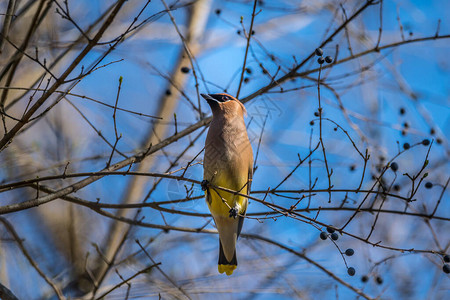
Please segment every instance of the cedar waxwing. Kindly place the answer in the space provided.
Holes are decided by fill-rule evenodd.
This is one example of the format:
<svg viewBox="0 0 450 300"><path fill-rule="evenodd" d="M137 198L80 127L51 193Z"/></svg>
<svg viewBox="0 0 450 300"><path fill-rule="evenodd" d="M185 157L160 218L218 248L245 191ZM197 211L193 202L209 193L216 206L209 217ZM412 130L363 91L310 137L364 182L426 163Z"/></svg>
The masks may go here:
<svg viewBox="0 0 450 300"><path fill-rule="evenodd" d="M253 153L244 121L245 107L239 100L227 94L201 94L211 108L213 114L206 140L203 165L204 173L202 187L205 191L207 204L212 215L219 233L219 252L218 269L220 273L231 275L237 266L236 251L236 241L241 231L248 203L248 198L208 187L208 183L233 190L248 195L250 191L253 171Z"/></svg>

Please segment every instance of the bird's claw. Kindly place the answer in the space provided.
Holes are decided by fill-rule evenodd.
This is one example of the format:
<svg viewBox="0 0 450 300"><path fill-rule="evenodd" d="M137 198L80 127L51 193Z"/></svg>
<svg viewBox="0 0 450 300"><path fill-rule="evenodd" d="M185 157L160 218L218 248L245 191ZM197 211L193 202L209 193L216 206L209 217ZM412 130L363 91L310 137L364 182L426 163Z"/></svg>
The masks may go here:
<svg viewBox="0 0 450 300"><path fill-rule="evenodd" d="M201 187L202 191L206 191L208 187L209 183L209 181L207 180L203 180L201 183Z"/></svg>
<svg viewBox="0 0 450 300"><path fill-rule="evenodd" d="M234 207L230 209L229 211L229 215L230 219L231 217L236 218L238 214L238 212L237 208L234 208Z"/></svg>

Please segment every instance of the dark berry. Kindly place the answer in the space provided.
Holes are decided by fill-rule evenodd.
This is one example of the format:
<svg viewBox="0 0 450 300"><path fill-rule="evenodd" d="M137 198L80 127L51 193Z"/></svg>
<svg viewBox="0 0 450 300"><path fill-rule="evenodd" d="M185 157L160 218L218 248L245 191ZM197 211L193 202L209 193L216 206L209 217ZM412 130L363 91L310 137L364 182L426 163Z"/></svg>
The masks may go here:
<svg viewBox="0 0 450 300"><path fill-rule="evenodd" d="M338 129L338 127L334 127L334 131L337 131Z"/></svg>
<svg viewBox="0 0 450 300"><path fill-rule="evenodd" d="M355 165L351 165L350 167L350 171L353 171L351 172L355 171L356 167Z"/></svg>
<svg viewBox="0 0 450 300"><path fill-rule="evenodd" d="M327 232L332 233L336 232L335 231L333 228L329 227L327 227Z"/></svg>
<svg viewBox="0 0 450 300"><path fill-rule="evenodd" d="M450 265L449 264L445 264L444 263L443 268L444 273L448 273L446 274L450 273Z"/></svg>
<svg viewBox="0 0 450 300"><path fill-rule="evenodd" d="M332 63L333 62L333 58L331 56L327 56L326 55L325 60L327 63Z"/></svg>
<svg viewBox="0 0 450 300"><path fill-rule="evenodd" d="M314 125L314 121L312 119L312 122L311 120L309 124L312 126Z"/></svg>
<svg viewBox="0 0 450 300"><path fill-rule="evenodd" d="M430 129L430 134L433 135L435 134L435 129L433 128Z"/></svg>
<svg viewBox="0 0 450 300"><path fill-rule="evenodd" d="M317 117L319 117L319 113L318 112L314 112L314 116Z"/></svg>
<svg viewBox="0 0 450 300"><path fill-rule="evenodd" d="M400 115L404 115L405 113L405 108L401 107L399 111Z"/></svg>
<svg viewBox="0 0 450 300"><path fill-rule="evenodd" d="M408 122L404 122L403 125L404 128L409 128L409 123Z"/></svg>
<svg viewBox="0 0 450 300"><path fill-rule="evenodd" d="M320 237L322 240L326 240L327 238L327 233L325 232L321 232L320 235Z"/></svg>
<svg viewBox="0 0 450 300"><path fill-rule="evenodd" d="M377 275L376 279L375 279L377 284L381 285L383 282L383 281L382 277L378 276Z"/></svg>
<svg viewBox="0 0 450 300"><path fill-rule="evenodd" d="M437 138L436 140L437 144L442 144L442 139L441 138Z"/></svg>
<svg viewBox="0 0 450 300"><path fill-rule="evenodd" d="M244 83L248 83L249 82L249 78L245 77L247 78L244 78L243 82L244 80Z"/></svg>
<svg viewBox="0 0 450 300"><path fill-rule="evenodd" d="M246 70L245 70L247 74L252 74L252 69L250 68L246 68Z"/></svg>
<svg viewBox="0 0 450 300"><path fill-rule="evenodd" d="M448 262L446 263L450 262L450 255L445 255L443 258L444 262Z"/></svg>
<svg viewBox="0 0 450 300"><path fill-rule="evenodd" d="M356 273L354 268L353 267L349 267L347 270L347 272L350 276L354 276L355 274Z"/></svg>
<svg viewBox="0 0 450 300"><path fill-rule="evenodd" d="M220 15L221 11L221 9L216 9L215 12L217 15Z"/></svg>
<svg viewBox="0 0 450 300"><path fill-rule="evenodd" d="M395 162L393 162L390 166L391 168L394 172L398 170L398 164Z"/></svg>
<svg viewBox="0 0 450 300"><path fill-rule="evenodd" d="M331 234L331 238L336 241L337 239L338 241L339 235L335 232Z"/></svg>
<svg viewBox="0 0 450 300"><path fill-rule="evenodd" d="M347 256L352 256L354 254L354 250L350 248L346 250L345 253Z"/></svg>
<svg viewBox="0 0 450 300"><path fill-rule="evenodd" d="M240 35L241 33L241 31L239 30L237 30L237 34Z"/></svg>
<svg viewBox="0 0 450 300"><path fill-rule="evenodd" d="M255 35L255 32L256 31L252 30L251 35Z"/></svg>
<svg viewBox="0 0 450 300"><path fill-rule="evenodd" d="M323 54L323 50L320 48L316 48L315 50L315 54L318 56L322 56Z"/></svg>
<svg viewBox="0 0 450 300"><path fill-rule="evenodd" d="M428 139L424 139L422 142L422 143L424 146L428 146L430 144L430 140Z"/></svg>
<svg viewBox="0 0 450 300"><path fill-rule="evenodd" d="M319 57L317 61L321 66L325 61L323 57Z"/></svg>
<svg viewBox="0 0 450 300"><path fill-rule="evenodd" d="M425 184L425 188L430 189L434 186L433 185L431 182L426 182Z"/></svg>
<svg viewBox="0 0 450 300"><path fill-rule="evenodd" d="M403 146L404 149L407 150L410 148L410 144L408 143L404 143Z"/></svg>
<svg viewBox="0 0 450 300"><path fill-rule="evenodd" d="M172 94L170 90L168 88L165 92L166 95L168 96Z"/></svg>
<svg viewBox="0 0 450 300"><path fill-rule="evenodd" d="M400 185L396 184L393 186L394 191L400 191L401 188Z"/></svg>
<svg viewBox="0 0 450 300"><path fill-rule="evenodd" d="M189 73L190 72L190 68L186 67L182 67L181 70L181 72L185 73Z"/></svg>
<svg viewBox="0 0 450 300"><path fill-rule="evenodd" d="M363 275L361 278L361 281L365 283L366 282L367 282L369 278L368 277L367 275Z"/></svg>
<svg viewBox="0 0 450 300"><path fill-rule="evenodd" d="M406 136L407 135L407 131L406 130L402 130L401 133L402 136Z"/></svg>

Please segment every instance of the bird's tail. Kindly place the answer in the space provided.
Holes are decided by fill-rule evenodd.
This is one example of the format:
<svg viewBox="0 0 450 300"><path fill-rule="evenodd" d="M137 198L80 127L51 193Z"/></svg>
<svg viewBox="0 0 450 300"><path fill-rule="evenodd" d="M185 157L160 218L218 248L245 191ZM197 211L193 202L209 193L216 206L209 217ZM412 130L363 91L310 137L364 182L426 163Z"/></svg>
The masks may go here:
<svg viewBox="0 0 450 300"><path fill-rule="evenodd" d="M219 238L220 248L218 264L218 269L219 273L223 273L225 272L228 276L232 274L235 269L236 269L237 265L236 250L234 252L233 258L229 262L225 256L222 245Z"/></svg>

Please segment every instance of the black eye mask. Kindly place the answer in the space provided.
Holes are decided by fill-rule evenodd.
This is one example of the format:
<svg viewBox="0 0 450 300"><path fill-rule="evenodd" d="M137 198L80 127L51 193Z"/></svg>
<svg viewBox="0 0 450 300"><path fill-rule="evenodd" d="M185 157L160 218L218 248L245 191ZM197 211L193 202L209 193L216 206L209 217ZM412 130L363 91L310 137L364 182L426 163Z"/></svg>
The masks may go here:
<svg viewBox="0 0 450 300"><path fill-rule="evenodd" d="M211 94L210 96L219 102L225 102L231 100L231 98L229 96L225 95L215 94Z"/></svg>

